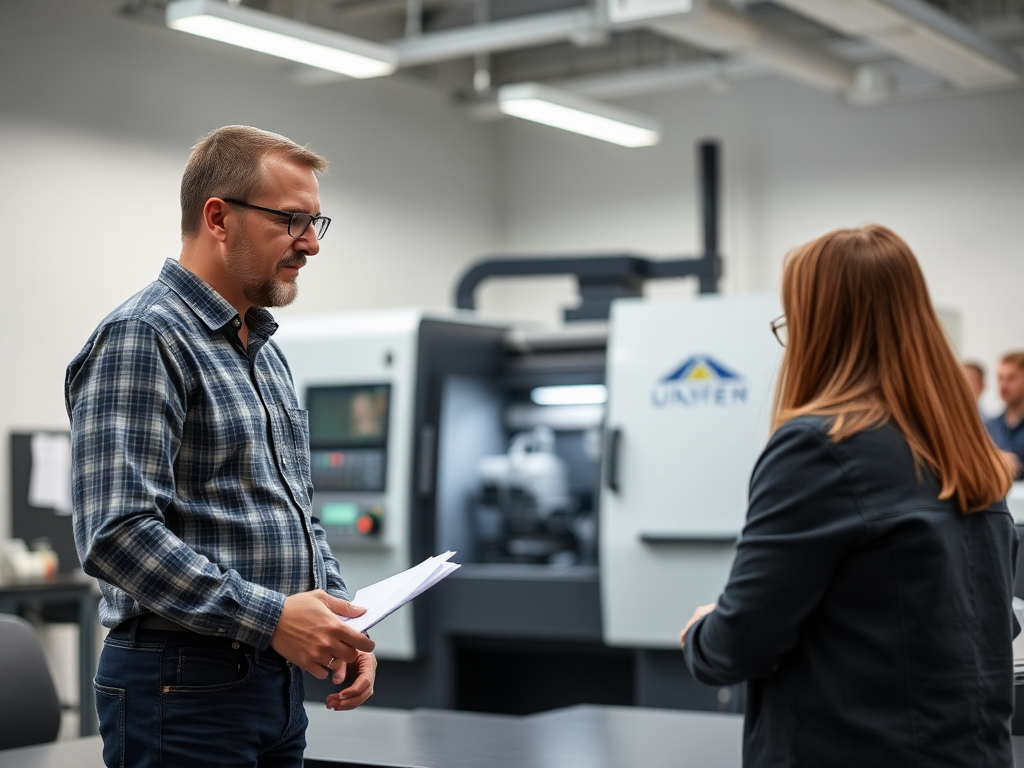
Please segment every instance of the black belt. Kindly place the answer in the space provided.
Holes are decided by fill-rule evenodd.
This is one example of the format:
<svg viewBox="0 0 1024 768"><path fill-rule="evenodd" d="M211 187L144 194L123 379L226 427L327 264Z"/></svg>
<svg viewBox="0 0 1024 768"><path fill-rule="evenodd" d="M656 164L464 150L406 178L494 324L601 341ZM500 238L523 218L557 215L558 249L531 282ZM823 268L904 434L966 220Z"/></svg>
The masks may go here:
<svg viewBox="0 0 1024 768"><path fill-rule="evenodd" d="M141 629L180 632L191 632L193 631L184 626L164 618L155 614L149 614L138 618L137 623L137 628ZM128 619L116 628L129 630L133 619Z"/></svg>
<svg viewBox="0 0 1024 768"><path fill-rule="evenodd" d="M149 614L126 620L110 631L114 633L131 635L133 622L137 629L177 632L198 634L184 626L154 614ZM250 645L238 642L228 637L202 636L210 640L217 640L230 643L235 650L241 647L254 654L257 664L261 657L279 661L283 663L290 663L270 647L263 650L258 649Z"/></svg>
<svg viewBox="0 0 1024 768"><path fill-rule="evenodd" d="M155 614L150 614L141 618L138 625L140 629L145 629L169 631L182 632L190 632L193 631L184 626L164 618Z"/></svg>

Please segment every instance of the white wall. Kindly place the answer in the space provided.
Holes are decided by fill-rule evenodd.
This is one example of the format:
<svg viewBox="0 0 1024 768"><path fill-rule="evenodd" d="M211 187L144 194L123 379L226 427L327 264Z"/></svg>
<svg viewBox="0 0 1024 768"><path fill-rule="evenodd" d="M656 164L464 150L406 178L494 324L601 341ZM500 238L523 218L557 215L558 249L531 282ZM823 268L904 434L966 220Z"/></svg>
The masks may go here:
<svg viewBox="0 0 1024 768"><path fill-rule="evenodd" d="M0 360L4 361L0 401L0 537L7 535L10 503L7 432L15 429L66 428L63 395L64 368L105 314L155 278L164 260L180 253L178 187L189 148L198 136L222 124L249 123L307 142L333 162L321 185L322 209L334 219L319 255L303 270L299 300L277 315L393 305L450 306L455 277L477 256L492 249L496 233L492 128L469 121L441 95L400 80L297 86L283 63L117 15L122 0L34 0L0 5L0 208L6 219L0 230L4 294L0 309Z"/></svg>
<svg viewBox="0 0 1024 768"><path fill-rule="evenodd" d="M625 105L661 118L667 125L665 142L651 149L626 150L523 122L503 122L499 133L501 248L510 252L630 249L664 257L698 252L698 203L694 145L702 137L719 137L723 145L723 252L726 256L724 291L777 291L783 256L791 248L833 228L874 221L888 225L906 239L920 258L936 304L961 312L964 356L984 360L991 374L999 354L1024 343L1024 89L865 109L850 107L825 94L774 77L739 83L723 95L700 89L634 99ZM504 288L491 288L492 303L510 308L536 295L569 300L569 287L544 283L514 295ZM992 385L984 403L993 412L1000 404Z"/></svg>
<svg viewBox="0 0 1024 768"><path fill-rule="evenodd" d="M279 315L359 307L450 304L454 282L470 260L487 253L577 253L633 250L663 257L695 254L699 244L694 146L699 137L720 137L724 150L723 246L727 292L775 291L783 255L789 248L835 226L880 220L905 236L920 256L937 303L961 310L965 354L992 363L1003 349L1024 346L1024 304L1018 294L1024 279L1024 129L1024 92L1016 91L870 109L849 108L824 94L775 78L743 82L722 95L699 89L634 99L625 105L662 117L669 128L662 146L630 151L521 122L476 124L439 94L399 79L298 87L283 63L117 15L123 0L36 0L0 5L0 209L4 211L0 359L5 362L0 403L0 536L6 535L9 509L8 430L66 425L61 392L64 368L103 315L154 277L164 258L178 255L177 187L189 145L201 134L221 124L251 123L309 142L334 162L322 185L323 209L336 219L320 253L304 271L299 300ZM572 303L573 281L555 279L484 284L477 297L486 313L556 319L561 305ZM652 291L657 294L690 292L686 283Z"/></svg>

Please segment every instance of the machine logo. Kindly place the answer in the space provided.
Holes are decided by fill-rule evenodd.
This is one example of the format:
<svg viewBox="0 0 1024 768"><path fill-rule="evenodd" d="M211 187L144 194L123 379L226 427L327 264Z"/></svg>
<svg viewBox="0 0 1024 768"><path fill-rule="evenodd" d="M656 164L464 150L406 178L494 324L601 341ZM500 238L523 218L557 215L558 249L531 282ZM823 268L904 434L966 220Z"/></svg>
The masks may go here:
<svg viewBox="0 0 1024 768"><path fill-rule="evenodd" d="M747 402L748 389L744 377L708 355L694 355L687 359L665 376L657 381L652 391L652 404L657 408L676 406L688 407L697 406L709 406L726 407Z"/></svg>

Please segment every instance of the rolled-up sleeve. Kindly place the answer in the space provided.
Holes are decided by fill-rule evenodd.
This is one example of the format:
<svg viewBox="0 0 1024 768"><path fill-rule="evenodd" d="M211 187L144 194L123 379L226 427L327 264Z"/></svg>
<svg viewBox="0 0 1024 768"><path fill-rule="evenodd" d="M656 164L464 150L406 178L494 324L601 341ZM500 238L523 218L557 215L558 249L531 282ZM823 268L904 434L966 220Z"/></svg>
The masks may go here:
<svg viewBox="0 0 1024 768"><path fill-rule="evenodd" d="M773 435L752 475L747 521L740 540L731 573L716 610L693 625L685 637L685 661L695 679L712 685L726 685L767 676L779 658L796 647L801 624L821 601L844 554L865 536L865 526L830 437L811 423L796 421L787 423Z"/></svg>
<svg viewBox="0 0 1024 768"><path fill-rule="evenodd" d="M232 637L261 648L268 645L283 606L284 595L243 579L236 571L220 567L185 543L167 527L167 513L175 501L175 462L182 440L189 386L172 344L143 320L127 319L106 324L68 370L66 400L72 430L74 530L77 547L85 572L122 590L144 608L200 633Z"/></svg>

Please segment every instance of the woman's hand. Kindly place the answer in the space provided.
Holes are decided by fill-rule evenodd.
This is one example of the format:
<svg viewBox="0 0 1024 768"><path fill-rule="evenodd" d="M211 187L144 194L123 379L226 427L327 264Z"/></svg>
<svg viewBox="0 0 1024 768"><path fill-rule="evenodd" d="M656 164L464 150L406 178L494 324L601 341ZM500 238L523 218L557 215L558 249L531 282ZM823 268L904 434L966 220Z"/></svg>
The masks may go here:
<svg viewBox="0 0 1024 768"><path fill-rule="evenodd" d="M682 631L680 635L680 643L681 647L685 648L686 636L691 627L699 620L716 609L717 604L709 604L698 606Z"/></svg>

